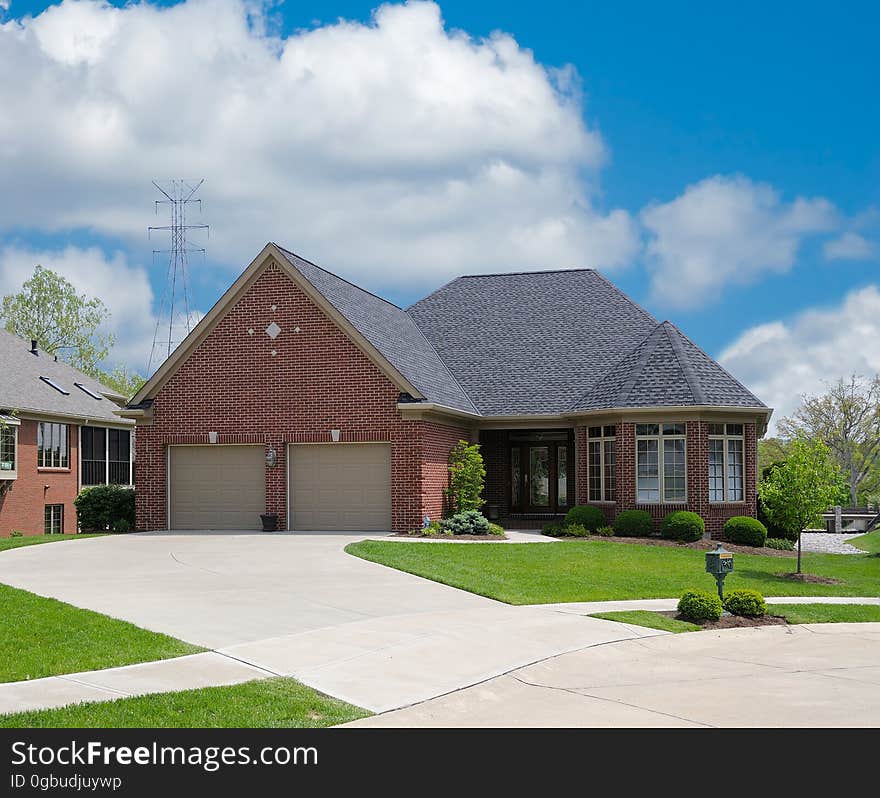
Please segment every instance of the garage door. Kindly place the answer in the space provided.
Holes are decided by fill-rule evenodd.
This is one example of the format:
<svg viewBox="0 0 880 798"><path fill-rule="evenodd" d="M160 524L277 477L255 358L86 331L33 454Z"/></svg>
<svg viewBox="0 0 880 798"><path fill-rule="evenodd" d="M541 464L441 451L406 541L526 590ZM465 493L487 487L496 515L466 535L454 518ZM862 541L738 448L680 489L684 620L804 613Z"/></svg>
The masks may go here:
<svg viewBox="0 0 880 798"><path fill-rule="evenodd" d="M290 477L289 494L292 528L299 530L388 531L391 527L391 453L389 444L324 444L318 445L290 445Z"/></svg>
<svg viewBox="0 0 880 798"><path fill-rule="evenodd" d="M170 513L172 529L190 529L243 530L262 529L260 515L265 512L265 456L263 446L212 445L208 446L170 446Z"/></svg>

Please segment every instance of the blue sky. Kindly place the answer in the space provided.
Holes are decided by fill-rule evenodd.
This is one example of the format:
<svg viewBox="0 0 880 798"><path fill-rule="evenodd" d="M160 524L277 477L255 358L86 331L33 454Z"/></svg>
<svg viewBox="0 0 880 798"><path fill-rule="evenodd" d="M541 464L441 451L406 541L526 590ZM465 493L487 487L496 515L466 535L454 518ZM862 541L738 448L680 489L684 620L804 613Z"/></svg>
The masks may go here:
<svg viewBox="0 0 880 798"><path fill-rule="evenodd" d="M42 160L28 141L0 160L0 178L17 205L0 228L0 268L7 284L21 278L28 255L47 255L83 285L89 274L120 275L141 298L152 289L155 314L164 271L151 265L150 244L138 231L154 223L148 175L205 177L203 220L213 225L206 263L192 267L196 306L204 312L269 237L405 305L460 272L595 266L659 318L669 318L769 402L785 412L800 392L820 390L822 379L880 368L880 347L862 321L876 310L880 237L880 107L876 101L878 6L870 3L581 3L440 2L441 24L421 7L409 6L396 16L374 16L375 2L288 2L268 7L217 0L217 27L205 25L205 1L190 0L176 24L187 36L157 47L168 28L130 6L114 17L100 4L50 4L11 0L0 37L0 58L35 59L29 73L67 82L64 94L44 93L26 104L27 75L14 97L24 117L62 126L70 118L78 134L46 133L46 146L71 155ZM167 90L169 54L213 38L236 57L206 55L207 63L183 61L193 97ZM191 151L173 141L175 133L194 141L227 118L235 119L237 148L210 158L220 136ZM117 325L121 357L140 369L149 320L132 330ZM239 89L248 95L248 115L227 117L217 111ZM264 105L255 103L263 57L275 76ZM105 135L133 140L128 153L109 146L106 175L99 155ZM311 82L294 90L278 60L290 58ZM128 82L122 89L106 75L116 58ZM117 316L138 313L138 301L115 299ZM254 125L254 152L241 132L242 118ZM96 125L96 152L88 152L89 131ZM0 135L25 135L2 122ZM59 121L53 102L71 105ZM251 12L243 32L233 22ZM364 98L363 118L351 110Z"/></svg>

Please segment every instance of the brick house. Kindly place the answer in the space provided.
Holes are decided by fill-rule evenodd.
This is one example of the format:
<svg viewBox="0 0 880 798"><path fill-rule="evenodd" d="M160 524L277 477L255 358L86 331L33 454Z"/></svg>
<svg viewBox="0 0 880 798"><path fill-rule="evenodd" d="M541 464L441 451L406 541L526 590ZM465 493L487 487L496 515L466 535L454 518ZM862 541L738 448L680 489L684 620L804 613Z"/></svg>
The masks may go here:
<svg viewBox="0 0 880 798"><path fill-rule="evenodd" d="M24 535L77 533L77 518L73 501L83 487L109 483L132 485L133 460L132 433L134 423L113 413L126 399L65 363L38 349L34 341L29 342L0 329L0 537L20 530Z"/></svg>
<svg viewBox="0 0 880 798"><path fill-rule="evenodd" d="M275 514L282 530L408 530L442 514L449 450L460 438L480 442L487 467L486 513L510 526L533 526L561 515L577 502L601 506L610 522L622 508L647 508L656 519L675 508L699 512L714 533L730 515L755 514L756 439L763 434L772 411L668 321L660 323L592 269L460 277L404 310L273 244L269 243L121 414L137 421L137 526L143 529L260 529L260 514Z"/></svg>

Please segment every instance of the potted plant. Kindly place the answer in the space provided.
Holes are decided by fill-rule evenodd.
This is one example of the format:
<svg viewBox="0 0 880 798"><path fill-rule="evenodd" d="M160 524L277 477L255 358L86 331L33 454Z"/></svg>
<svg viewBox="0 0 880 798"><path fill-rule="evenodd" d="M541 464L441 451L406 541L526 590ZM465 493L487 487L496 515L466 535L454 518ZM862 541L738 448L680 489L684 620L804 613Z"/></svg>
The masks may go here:
<svg viewBox="0 0 880 798"><path fill-rule="evenodd" d="M274 513L261 514L262 527L264 532L271 532L277 530L278 515Z"/></svg>

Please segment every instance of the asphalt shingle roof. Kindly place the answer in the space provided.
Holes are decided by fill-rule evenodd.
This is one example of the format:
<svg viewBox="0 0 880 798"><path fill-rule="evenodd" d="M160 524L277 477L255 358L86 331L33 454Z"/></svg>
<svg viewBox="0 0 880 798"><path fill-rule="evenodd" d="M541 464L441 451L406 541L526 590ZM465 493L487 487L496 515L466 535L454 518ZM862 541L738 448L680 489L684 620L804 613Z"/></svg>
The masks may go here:
<svg viewBox="0 0 880 798"><path fill-rule="evenodd" d="M62 361L55 361L53 356L40 350L37 356L30 352L30 343L0 328L0 409L7 411L15 410L50 415L56 415L98 421L112 422L118 425L133 425L112 412L119 407L108 398L95 399L73 383L79 382L95 393L112 392L110 388L106 387ZM50 379L69 393L63 394L41 379L42 376Z"/></svg>
<svg viewBox="0 0 880 798"><path fill-rule="evenodd" d="M435 349L407 312L395 305L279 247L294 268L358 330L387 360L404 377L429 400L445 406L473 413L477 410Z"/></svg>

